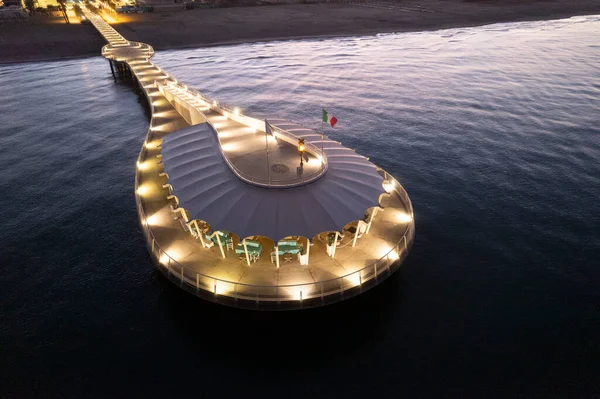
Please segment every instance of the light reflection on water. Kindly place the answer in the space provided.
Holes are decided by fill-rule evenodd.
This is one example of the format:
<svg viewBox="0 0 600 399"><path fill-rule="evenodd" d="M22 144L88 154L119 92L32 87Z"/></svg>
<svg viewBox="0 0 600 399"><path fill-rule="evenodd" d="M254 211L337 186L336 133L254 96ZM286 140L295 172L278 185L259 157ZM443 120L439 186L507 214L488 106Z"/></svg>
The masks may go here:
<svg viewBox="0 0 600 399"><path fill-rule="evenodd" d="M415 204L417 239L406 266L385 286L337 307L292 315L246 314L197 301L167 284L153 271L138 227L133 196L134 164L148 124L144 111L130 88L113 84L107 63L99 58L0 67L0 117L1 218L0 291L6 294L1 305L0 336L3 346L1 385L23 395L33 374L46 392L89 392L88 386L103 386L108 377L122 393L129 389L114 376L128 375L141 393L156 395L168 380L196 380L199 373L215 381L215 391L237 393L232 377L243 386L268 382L239 359L251 358L263 370L278 373L278 379L267 379L270 387L300 396L312 394L305 385L290 391L298 382L297 366L318 390L333 381L362 380L373 373L384 389L431 391L430 376L444 389L458 388L467 376L474 389L494 386L501 393L517 386L519 392L560 391L561 386L575 386L580 392L593 389L597 372L597 289L599 281L600 106L600 16L554 21L494 25L486 27L369 37L270 43L157 53L156 62L191 86L252 113L275 113L313 127L319 126L321 106L341 121L329 134L388 170L404 184ZM339 395L368 389L341 384L335 391ZM85 366L91 376L82 381L76 364ZM118 365L109 354L122 347ZM150 352L157 358L154 364L143 361ZM165 369L155 364L179 365ZM321 340L320 333L336 339Z"/></svg>

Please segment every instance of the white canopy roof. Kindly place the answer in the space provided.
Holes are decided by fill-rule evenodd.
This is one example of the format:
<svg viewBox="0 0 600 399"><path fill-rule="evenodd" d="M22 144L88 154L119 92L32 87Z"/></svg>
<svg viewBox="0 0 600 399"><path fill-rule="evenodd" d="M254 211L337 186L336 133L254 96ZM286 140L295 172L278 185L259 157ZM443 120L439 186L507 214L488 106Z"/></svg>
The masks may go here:
<svg viewBox="0 0 600 399"><path fill-rule="evenodd" d="M298 187L278 189L257 187L244 183L229 169L219 150L216 134L208 122L179 130L164 137L162 145L162 160L174 193L178 198L181 206L187 210L192 218L208 222L214 230L230 231L243 238L254 235L266 236L276 241L288 236L297 235L311 238L324 231L339 231L349 222L363 218L367 209L379 205L378 199L383 190L382 184L383 178L378 174L375 166L364 157L334 141L327 139L324 143L324 148L329 164L325 175L313 183ZM313 131L282 120L268 119L273 125L293 132L320 147L321 135Z"/></svg>

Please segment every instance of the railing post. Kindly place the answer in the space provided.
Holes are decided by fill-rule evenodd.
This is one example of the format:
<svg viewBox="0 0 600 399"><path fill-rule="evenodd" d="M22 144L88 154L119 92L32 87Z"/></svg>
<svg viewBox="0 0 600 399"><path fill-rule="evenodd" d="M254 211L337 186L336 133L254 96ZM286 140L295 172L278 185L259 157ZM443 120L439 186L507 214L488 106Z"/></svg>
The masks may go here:
<svg viewBox="0 0 600 399"><path fill-rule="evenodd" d="M199 289L199 275L197 272L196 277L196 292L198 295Z"/></svg>
<svg viewBox="0 0 600 399"><path fill-rule="evenodd" d="M321 299L324 304L324 297L323 288L323 284L324 283L320 282L320 285Z"/></svg>

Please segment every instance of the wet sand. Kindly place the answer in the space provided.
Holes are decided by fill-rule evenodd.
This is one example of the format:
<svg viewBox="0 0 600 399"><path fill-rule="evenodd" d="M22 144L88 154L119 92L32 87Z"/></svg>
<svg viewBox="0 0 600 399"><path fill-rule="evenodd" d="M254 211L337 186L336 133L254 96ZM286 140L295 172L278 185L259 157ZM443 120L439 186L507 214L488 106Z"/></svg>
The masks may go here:
<svg viewBox="0 0 600 399"><path fill-rule="evenodd" d="M119 14L116 20L109 20L117 30L127 38L151 44L156 50L299 38L365 35L381 33L432 30L453 27L476 26L499 22L564 18L577 15L600 14L600 0L499 0L477 1L445 0L403 0L383 2L299 4L254 6L227 8L202 9L174 12L157 12L145 14ZM30 22L0 24L0 63L49 60L99 55L103 41L91 25L73 24L69 25L62 23L61 18L36 15Z"/></svg>

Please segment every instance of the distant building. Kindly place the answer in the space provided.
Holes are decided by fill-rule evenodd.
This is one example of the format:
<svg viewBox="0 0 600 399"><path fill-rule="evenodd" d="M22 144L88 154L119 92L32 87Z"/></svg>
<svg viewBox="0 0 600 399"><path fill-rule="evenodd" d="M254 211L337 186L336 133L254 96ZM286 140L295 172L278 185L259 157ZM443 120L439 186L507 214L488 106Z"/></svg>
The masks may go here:
<svg viewBox="0 0 600 399"><path fill-rule="evenodd" d="M154 11L172 11L185 10L186 6L183 1L167 0L138 0L137 2L139 6L146 7L152 7Z"/></svg>
<svg viewBox="0 0 600 399"><path fill-rule="evenodd" d="M4 6L8 7L13 6L17 6L22 7L23 5L23 4L22 0L1 0L4 2Z"/></svg>
<svg viewBox="0 0 600 399"><path fill-rule="evenodd" d="M37 7L46 8L49 6L59 6L59 4L57 0L37 0L36 3L37 3Z"/></svg>

